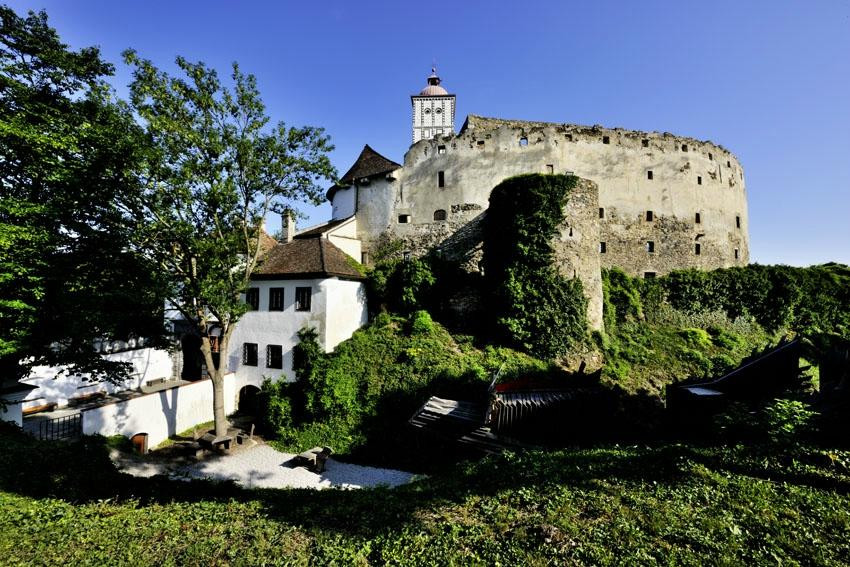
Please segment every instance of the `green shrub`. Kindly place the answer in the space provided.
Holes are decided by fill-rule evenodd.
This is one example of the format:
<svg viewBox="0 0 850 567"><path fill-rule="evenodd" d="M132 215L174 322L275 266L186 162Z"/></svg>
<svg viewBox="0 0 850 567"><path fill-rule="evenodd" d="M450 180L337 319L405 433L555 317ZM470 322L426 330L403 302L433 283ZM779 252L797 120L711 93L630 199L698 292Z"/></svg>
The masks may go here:
<svg viewBox="0 0 850 567"><path fill-rule="evenodd" d="M814 430L814 419L817 414L809 409L808 405L796 400L782 399L777 399L763 409L763 421L765 432L769 441L779 444L787 444L796 441L809 434Z"/></svg>
<svg viewBox="0 0 850 567"><path fill-rule="evenodd" d="M402 260L394 259L376 265L369 273L367 281L367 292L372 309L384 308L396 313L409 314L416 310L428 307L432 289L436 282L435 276L427 259L418 259Z"/></svg>
<svg viewBox="0 0 850 567"><path fill-rule="evenodd" d="M433 330L433 322L429 313L424 310L418 310L413 313L410 318L410 323L411 333L417 335L430 334Z"/></svg>
<svg viewBox="0 0 850 567"><path fill-rule="evenodd" d="M703 329L695 328L686 328L679 331L679 335L684 338L689 347L704 349L710 348L712 344L710 334Z"/></svg>

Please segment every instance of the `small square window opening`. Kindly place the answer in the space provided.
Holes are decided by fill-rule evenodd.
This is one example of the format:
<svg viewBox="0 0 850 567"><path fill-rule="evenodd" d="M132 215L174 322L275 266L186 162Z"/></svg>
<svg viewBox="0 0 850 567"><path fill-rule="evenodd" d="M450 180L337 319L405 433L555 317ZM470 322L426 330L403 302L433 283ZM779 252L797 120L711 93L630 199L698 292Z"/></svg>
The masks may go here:
<svg viewBox="0 0 850 567"><path fill-rule="evenodd" d="M606 242L602 241L599 246L599 252L604 254L605 253L607 252L607 247Z"/></svg>
<svg viewBox="0 0 850 567"><path fill-rule="evenodd" d="M284 288L270 288L269 293L269 311L284 311Z"/></svg>
<svg viewBox="0 0 850 567"><path fill-rule="evenodd" d="M655 249L654 241L647 241L646 244L646 251L649 253L654 253Z"/></svg>
<svg viewBox="0 0 850 567"><path fill-rule="evenodd" d="M608 136L603 136L602 140L603 142L603 144L609 144L610 142L610 137Z"/></svg>
<svg viewBox="0 0 850 567"><path fill-rule="evenodd" d="M649 210L647 211L646 212L646 221L649 222L653 221L654 219L654 215L653 211Z"/></svg>
<svg viewBox="0 0 850 567"><path fill-rule="evenodd" d="M255 343L243 343L243 353L242 359L243 365L248 366L258 366L258 345Z"/></svg>
<svg viewBox="0 0 850 567"><path fill-rule="evenodd" d="M295 311L310 311L311 309L312 287L296 287L295 294Z"/></svg>
<svg viewBox="0 0 850 567"><path fill-rule="evenodd" d="M647 173L647 178L648 180L652 180L653 178L653 172L652 170L648 170Z"/></svg>
<svg viewBox="0 0 850 567"><path fill-rule="evenodd" d="M246 302L251 308L251 310L255 311L259 310L259 288L249 288L246 292Z"/></svg>
<svg viewBox="0 0 850 567"><path fill-rule="evenodd" d="M283 353L281 345L267 345L266 356L266 367L273 369L283 369Z"/></svg>
<svg viewBox="0 0 850 567"><path fill-rule="evenodd" d="M398 216L398 222L402 224L410 223L411 219L411 215L407 214L403 214Z"/></svg>

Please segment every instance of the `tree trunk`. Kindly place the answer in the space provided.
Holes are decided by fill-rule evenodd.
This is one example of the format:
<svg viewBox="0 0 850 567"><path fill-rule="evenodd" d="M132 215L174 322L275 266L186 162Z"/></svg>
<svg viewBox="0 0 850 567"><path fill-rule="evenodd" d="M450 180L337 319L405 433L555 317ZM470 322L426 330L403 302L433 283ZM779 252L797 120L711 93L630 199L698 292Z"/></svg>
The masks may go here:
<svg viewBox="0 0 850 567"><path fill-rule="evenodd" d="M203 336L201 347L213 387L213 410L216 438L226 435L229 425L226 417L224 387L224 379L227 369L227 351L229 347L229 342L233 329L233 325L225 325L221 333L219 345L219 366L214 365L209 336L206 332Z"/></svg>
<svg viewBox="0 0 850 567"><path fill-rule="evenodd" d="M224 374L220 369L216 369L210 372L213 389L213 406L215 429L215 437L221 437L227 434L228 424L225 411L224 388Z"/></svg>

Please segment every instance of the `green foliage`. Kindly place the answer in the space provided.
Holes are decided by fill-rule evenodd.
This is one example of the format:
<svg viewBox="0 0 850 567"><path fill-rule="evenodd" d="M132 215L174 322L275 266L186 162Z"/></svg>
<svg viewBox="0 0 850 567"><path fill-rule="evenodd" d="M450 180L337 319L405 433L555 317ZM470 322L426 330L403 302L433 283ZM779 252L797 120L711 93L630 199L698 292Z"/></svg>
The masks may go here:
<svg viewBox="0 0 850 567"><path fill-rule="evenodd" d="M694 328L686 328L679 331L679 335L683 338L688 345L692 347L706 349L712 345L711 337L708 332L702 329Z"/></svg>
<svg viewBox="0 0 850 567"><path fill-rule="evenodd" d="M493 311L496 325L511 342L542 358L556 358L566 353L571 346L586 336L586 302L579 279L568 280L560 274L554 264L554 254L551 241L564 219L563 209L571 189L575 186L576 178L557 175L522 175L505 180L492 190L485 228L484 249L485 274L494 300Z"/></svg>
<svg viewBox="0 0 850 567"><path fill-rule="evenodd" d="M421 335L425 334L426 335L432 333L434 328L433 321L429 313L424 310L420 310L413 313L410 318L410 325L411 333Z"/></svg>
<svg viewBox="0 0 850 567"><path fill-rule="evenodd" d="M105 79L113 73L113 66L102 60L98 48L69 49L50 26L44 11L20 17L9 7L0 6L0 193L0 335L0 375L13 381L26 374L33 365L69 365L68 372L92 373L93 377L119 381L127 377L127 366L106 361L92 348L96 338L127 339L132 335L158 338L162 333L162 297L157 273L149 263L125 245L131 232L117 198L140 193L134 174L146 144L126 105L116 101Z"/></svg>
<svg viewBox="0 0 850 567"><path fill-rule="evenodd" d="M310 363L297 370L298 382L294 385L303 389L303 402L300 408L296 390L281 391L280 395L289 396L294 418L291 428L278 429L280 446L293 452L317 445L329 445L337 452L396 464L409 458L410 466L422 467L423 458L416 453L408 438L410 432L403 424L430 394L457 399L472 399L482 396L493 373L501 368L504 377L551 371L549 366L522 353L505 348L489 345L482 349L476 348L469 337L459 337L457 341L425 312L420 310L406 320L386 314L380 315L371 325L359 330L349 339L339 344L333 353L323 355L308 332L302 332L298 352L308 350Z"/></svg>
<svg viewBox="0 0 850 567"><path fill-rule="evenodd" d="M430 293L436 281L430 265L427 259L418 259L402 260L394 259L377 264L369 273L367 284L370 305L384 308L396 313L409 314L415 311L429 306Z"/></svg>
<svg viewBox="0 0 850 567"><path fill-rule="evenodd" d="M814 431L814 419L817 414L809 409L808 405L798 400L776 399L764 409L764 416L765 428L768 439L774 443L786 445Z"/></svg>
<svg viewBox="0 0 850 567"><path fill-rule="evenodd" d="M850 519L850 452L802 446L789 453L776 445L699 447L674 445L531 451L458 464L444 472L395 489L353 490L244 490L227 483L129 477L116 471L101 438L66 444L37 442L16 432L0 436L0 548L6 565L54 564L210 565L221 564L312 565L337 564L409 565L467 564L508 565L705 564L754 565L771 564L844 565L850 563L850 546L846 537ZM321 434L307 445L321 445Z"/></svg>
<svg viewBox="0 0 850 567"><path fill-rule="evenodd" d="M818 414L802 401L789 399L777 399L754 409L740 403L731 404L729 408L716 418L718 431L727 438L739 441L743 440L759 442L766 442L792 450L809 441L812 435L816 431Z"/></svg>

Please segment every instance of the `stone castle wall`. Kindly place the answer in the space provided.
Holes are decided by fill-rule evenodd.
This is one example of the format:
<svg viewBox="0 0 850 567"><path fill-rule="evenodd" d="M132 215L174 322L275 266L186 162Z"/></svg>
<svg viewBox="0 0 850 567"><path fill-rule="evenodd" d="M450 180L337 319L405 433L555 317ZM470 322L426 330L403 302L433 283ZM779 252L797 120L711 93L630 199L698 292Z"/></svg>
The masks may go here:
<svg viewBox="0 0 850 567"><path fill-rule="evenodd" d="M707 269L747 264L749 260L746 192L741 165L729 151L712 143L674 135L571 125L494 119L470 116L460 134L416 142L405 155L404 166L390 177L357 188L357 225L367 259L377 237L383 233L403 240L415 255L443 245L474 269L480 253L474 243L474 226L481 221L488 205L490 191L505 178L524 173L573 173L598 185L598 239L593 246L602 267L618 266L634 276L662 274L674 269L693 267Z"/></svg>

